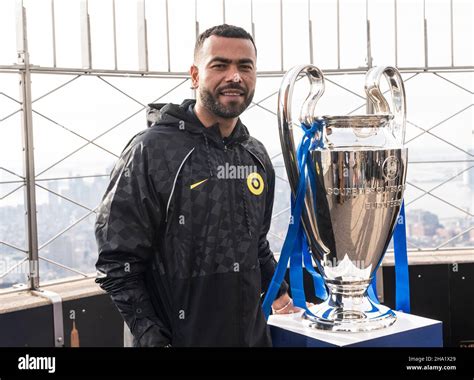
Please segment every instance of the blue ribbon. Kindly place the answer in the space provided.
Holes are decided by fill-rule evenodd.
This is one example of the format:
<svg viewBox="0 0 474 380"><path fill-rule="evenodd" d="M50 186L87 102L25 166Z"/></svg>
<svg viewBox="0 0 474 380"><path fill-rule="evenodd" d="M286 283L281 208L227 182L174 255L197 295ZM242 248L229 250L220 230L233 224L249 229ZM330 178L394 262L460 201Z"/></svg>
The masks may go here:
<svg viewBox="0 0 474 380"><path fill-rule="evenodd" d="M401 206L400 212L395 229L393 237L394 245L395 275L396 287L396 298L395 302L397 311L398 309L406 313L410 313L410 300L409 277L407 250L406 230L405 223L405 214L404 201Z"/></svg>
<svg viewBox="0 0 474 380"><path fill-rule="evenodd" d="M297 151L298 167L300 175L296 195L292 200L291 215L291 219L283 246L278 264L265 296L263 303L263 309L266 319L269 316L272 304L279 290L287 269L288 264L290 261L290 284L294 305L300 307L310 313L306 306L306 298L304 293L302 269L303 239L304 234L301 219L303 205L306 192L306 178L309 171L307 168L311 166L309 158L309 154L311 146L311 142L315 134L319 132L319 141L315 143L321 146L324 125L324 121L318 119L309 127L302 123L304 135ZM314 276L311 272L316 287L316 294L322 294L326 293L325 285L320 275ZM309 267L306 264L308 260L305 261L305 268Z"/></svg>
<svg viewBox="0 0 474 380"><path fill-rule="evenodd" d="M304 135L297 150L297 157L299 173L299 181L295 198L292 194L291 203L291 220L276 269L265 296L262 307L266 318L270 315L271 306L278 293L289 263L290 263L290 284L294 305L305 310L308 314L312 315L306 305L306 299L304 290L302 265L312 275L316 296L324 301L328 296L327 290L321 275L314 270L301 219L306 191L306 178L309 177L310 186L312 187L313 201L316 206L316 173L309 154L311 150L324 148L323 131L325 124L323 120L316 120L311 126L301 125ZM410 311L408 267L407 255L404 205L403 202L394 234L395 264L396 278L396 308L408 313ZM368 289L368 297L375 303L379 303L376 294L376 280L375 275ZM318 133L318 138L313 140L316 133Z"/></svg>
<svg viewBox="0 0 474 380"><path fill-rule="evenodd" d="M403 201L394 231L393 237L394 249L395 273L395 309L406 313L410 313L410 298L409 275L409 270L407 252L407 245L405 221L405 212L404 203ZM376 281L376 277L375 275L368 289L368 295L371 300L378 304L380 303L377 296ZM374 272L375 274L379 267L377 267ZM381 262L379 264L380 267Z"/></svg>

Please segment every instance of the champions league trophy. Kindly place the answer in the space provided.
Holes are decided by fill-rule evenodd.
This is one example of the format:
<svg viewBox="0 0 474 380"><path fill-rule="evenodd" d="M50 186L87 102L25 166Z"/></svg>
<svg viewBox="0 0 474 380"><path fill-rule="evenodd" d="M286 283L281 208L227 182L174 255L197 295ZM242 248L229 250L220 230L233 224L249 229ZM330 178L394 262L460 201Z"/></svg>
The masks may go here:
<svg viewBox="0 0 474 380"><path fill-rule="evenodd" d="M285 164L291 188L295 199L301 175L293 135L293 126L303 124L309 126L316 122L323 126L314 134L312 147L308 151L310 168L314 174L311 178L306 172L307 182L301 216L301 221L308 246L330 294L325 302L312 307L303 315L312 327L325 330L358 332L378 329L390 326L396 321L396 314L387 307L379 304L368 297L368 288L382 260L395 228L403 199L407 166L407 150L404 145L406 111L404 86L399 71L392 67L374 67L367 73L365 88L369 102L373 104L374 114L351 116L315 116L316 103L324 91L324 77L319 69L311 65L302 65L292 68L284 77L279 93L278 108L279 132ZM310 92L302 106L298 121L292 115L292 99L295 83L303 76L307 76L311 87ZM388 80L391 96L391 108L380 89L380 82L383 76ZM320 143L316 148L314 142L318 138Z"/></svg>

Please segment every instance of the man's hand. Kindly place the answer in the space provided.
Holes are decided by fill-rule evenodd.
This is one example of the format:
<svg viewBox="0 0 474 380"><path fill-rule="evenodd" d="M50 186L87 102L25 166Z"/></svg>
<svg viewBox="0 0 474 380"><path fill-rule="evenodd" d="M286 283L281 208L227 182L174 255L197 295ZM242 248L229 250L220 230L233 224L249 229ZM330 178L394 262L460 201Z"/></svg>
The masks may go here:
<svg viewBox="0 0 474 380"><path fill-rule="evenodd" d="M286 293L280 297L273 302L272 306L272 310L273 314L291 314L296 313L302 310L301 308L294 306L293 302L291 298L288 294L289 293ZM313 305L315 304L310 303L306 303L307 307L315 306Z"/></svg>

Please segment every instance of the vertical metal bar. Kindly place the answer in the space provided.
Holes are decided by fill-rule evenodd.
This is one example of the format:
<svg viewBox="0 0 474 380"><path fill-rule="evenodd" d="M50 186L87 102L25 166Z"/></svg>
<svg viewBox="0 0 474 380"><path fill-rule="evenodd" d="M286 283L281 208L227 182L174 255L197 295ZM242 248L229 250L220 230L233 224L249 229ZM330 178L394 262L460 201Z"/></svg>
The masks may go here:
<svg viewBox="0 0 474 380"><path fill-rule="evenodd" d="M341 1L337 0L337 66L339 70L340 68L340 2Z"/></svg>
<svg viewBox="0 0 474 380"><path fill-rule="evenodd" d="M427 28L426 9L426 0L423 0L423 8L424 28L424 65L425 69L428 68L428 32Z"/></svg>
<svg viewBox="0 0 474 380"><path fill-rule="evenodd" d="M25 45L26 43L25 36L24 23L25 23L24 19L26 15L23 5L23 0L17 0L16 3L16 43L18 55L18 64L25 64L25 59L29 57L24 56L26 49Z"/></svg>
<svg viewBox="0 0 474 380"><path fill-rule="evenodd" d="M254 40L256 42L255 28L254 17L254 11L253 0L251 0L251 33Z"/></svg>
<svg viewBox="0 0 474 380"><path fill-rule="evenodd" d="M283 73L284 70L284 63L283 38L283 4L282 0L280 0L280 64L281 64L280 68Z"/></svg>
<svg viewBox="0 0 474 380"><path fill-rule="evenodd" d="M394 0L394 20L395 34L394 39L395 37L395 66L398 67L398 13L397 0Z"/></svg>
<svg viewBox="0 0 474 380"><path fill-rule="evenodd" d="M454 25L453 6L453 0L450 0L450 24L451 52L451 67L455 66L454 65Z"/></svg>
<svg viewBox="0 0 474 380"><path fill-rule="evenodd" d="M195 7L194 5L195 24L195 37L196 41L199 35L199 25L197 13L197 0L195 0L194 3Z"/></svg>
<svg viewBox="0 0 474 380"><path fill-rule="evenodd" d="M309 0L307 1L308 5L308 18L309 38L309 48L310 60L310 64L313 64L314 59L313 57L314 53L313 46L313 31L312 27L311 10L311 0Z"/></svg>
<svg viewBox="0 0 474 380"><path fill-rule="evenodd" d="M194 0L194 11L195 29L195 38L196 42L199 35L199 25L197 15L197 0ZM196 99L196 88L191 82L191 97L192 99ZM194 60L193 61L195 64Z"/></svg>
<svg viewBox="0 0 474 380"><path fill-rule="evenodd" d="M195 0L194 3L194 8L195 28L195 39L196 41L200 33L200 29L198 19L198 14L197 16L198 10L197 0ZM192 85L191 84L192 98L192 99L196 99L197 92L195 87Z"/></svg>
<svg viewBox="0 0 474 380"><path fill-rule="evenodd" d="M27 30L26 10L23 5L23 1L17 2L17 46L19 62L23 67L20 71L20 93L22 105L22 125L23 157L25 182L25 201L26 215L25 220L27 235L29 269L28 280L30 289L34 290L39 288L39 268L37 222L34 156L32 117L31 77L28 47Z"/></svg>
<svg viewBox="0 0 474 380"><path fill-rule="evenodd" d="M223 18L223 24L227 23L226 22L226 15L225 0L222 0L222 4Z"/></svg>
<svg viewBox="0 0 474 380"><path fill-rule="evenodd" d="M138 44L139 71L148 71L149 66L148 65L147 26L145 0L139 0L137 3L137 12Z"/></svg>
<svg viewBox="0 0 474 380"><path fill-rule="evenodd" d="M370 26L369 13L368 9L369 5L368 0L366 0L366 36L367 50L366 55L367 53L366 61L367 59L367 65L368 69L372 68L373 62L371 52L371 31ZM373 114L374 110L372 102L367 98L366 101L366 113L369 114Z"/></svg>
<svg viewBox="0 0 474 380"><path fill-rule="evenodd" d="M170 65L170 46L169 27L169 15L168 0L166 0L165 3L166 11L165 9L166 15L166 32L167 52L167 58L168 72L172 71L171 70Z"/></svg>
<svg viewBox="0 0 474 380"><path fill-rule="evenodd" d="M55 0L51 0L50 2L51 6L51 14L52 22L51 20L52 30L52 36L53 56L53 67L57 68L57 63L56 44L56 37L55 18L55 8L54 4Z"/></svg>
<svg viewBox="0 0 474 380"><path fill-rule="evenodd" d="M116 7L115 0L112 0L112 4L113 22L113 36L114 56L114 67L116 71L118 69L117 58L117 42L116 23Z"/></svg>
<svg viewBox="0 0 474 380"><path fill-rule="evenodd" d="M369 69L372 68L373 62L373 61L371 53L371 32L369 16L368 7L368 0L366 0L366 35L367 41L366 39L367 47L366 45L367 53L366 51L367 57L367 65Z"/></svg>
<svg viewBox="0 0 474 380"><path fill-rule="evenodd" d="M81 20L81 31L82 65L83 68L92 68L91 42L90 27L90 20L88 10L88 0L81 0L80 18Z"/></svg>

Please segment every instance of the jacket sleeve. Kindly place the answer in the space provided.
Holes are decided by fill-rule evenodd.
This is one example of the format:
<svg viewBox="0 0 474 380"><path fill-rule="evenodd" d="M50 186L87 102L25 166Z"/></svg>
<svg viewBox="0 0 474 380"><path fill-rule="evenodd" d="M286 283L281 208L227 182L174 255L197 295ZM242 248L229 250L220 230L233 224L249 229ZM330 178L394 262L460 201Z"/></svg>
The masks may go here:
<svg viewBox="0 0 474 380"><path fill-rule="evenodd" d="M144 281L145 271L152 259L154 236L162 217L162 206L149 178L146 149L141 141L127 147L112 171L109 185L98 208L95 231L99 255L96 267L99 272L96 282L109 294L134 336L134 346L164 346L170 343L170 332L158 317L153 307Z"/></svg>
<svg viewBox="0 0 474 380"><path fill-rule="evenodd" d="M270 160L268 159L266 163L268 192L266 196L266 201L264 223L259 240L259 259L261 271L261 287L263 293L267 291L275 270L277 263L271 250L267 237L268 232L270 228L271 222L275 189L275 172ZM286 293L288 289L288 284L283 280L276 298L277 298Z"/></svg>

